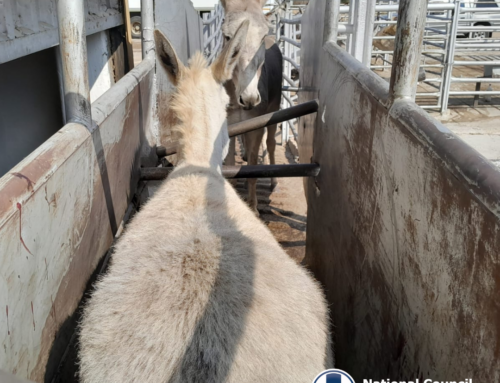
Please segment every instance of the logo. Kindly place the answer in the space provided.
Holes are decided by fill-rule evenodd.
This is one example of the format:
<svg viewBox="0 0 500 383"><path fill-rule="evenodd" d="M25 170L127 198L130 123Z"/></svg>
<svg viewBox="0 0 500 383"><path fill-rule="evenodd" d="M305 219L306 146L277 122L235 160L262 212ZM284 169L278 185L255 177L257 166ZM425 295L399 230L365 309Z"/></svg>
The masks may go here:
<svg viewBox="0 0 500 383"><path fill-rule="evenodd" d="M355 383L352 377L346 372L342 370L336 369L330 369L324 371L317 376L313 382L314 383Z"/></svg>

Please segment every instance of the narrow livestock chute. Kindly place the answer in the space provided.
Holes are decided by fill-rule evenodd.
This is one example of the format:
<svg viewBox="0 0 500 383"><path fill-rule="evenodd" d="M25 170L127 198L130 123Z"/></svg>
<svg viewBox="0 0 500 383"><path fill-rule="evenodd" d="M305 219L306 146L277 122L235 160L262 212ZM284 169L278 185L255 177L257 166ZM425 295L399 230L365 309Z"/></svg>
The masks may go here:
<svg viewBox="0 0 500 383"><path fill-rule="evenodd" d="M202 61L194 52L201 50L202 20L188 1L142 1L142 61L132 69L130 44L124 39L131 31L121 2L104 0L46 0L47 6L42 11L13 2L23 17L15 19L10 8L0 7L7 19L21 29L25 12L46 21L47 12L56 29L35 35L35 41L50 40L40 46L51 47L59 41L60 75L62 121L68 123L52 136L0 179L0 302L6 315L0 315L0 381L26 379L37 382L78 382L92 371L99 375L102 370L82 360L83 371L80 376L78 353L80 342L82 353L89 349L77 330L78 323L90 323L81 317L96 280L114 263L112 245L122 237L126 242L128 220L136 214L139 227L142 208L147 212L148 174L154 169L164 179L172 169L161 167L161 146L175 145L171 104L173 85L156 59L153 35L155 27L168 36L180 62L196 61L199 72L220 73L199 68ZM310 380L321 370L331 365L327 311L321 290L309 274L288 257L271 234L225 183L218 171L229 177L282 177L316 176L319 172L318 164L273 165L268 168L239 166L222 168L220 163L208 174L215 174L215 205L222 206L217 199L231 194L230 218L240 217L220 226L222 232L214 235L224 247L215 247L216 254L228 246L225 237L232 223L238 238L228 241L237 255L227 266L214 267L212 277L225 270L222 280L231 274L235 283L213 296L229 307L216 314L212 336L191 339L189 332L179 332L168 341L182 340L189 351L177 344L176 352L185 356L186 369L158 367L162 375L185 381L183 377L203 374L208 370L195 367L202 363L208 368L214 382L233 376L262 374L262 380L271 380L271 375L289 376L292 381ZM313 101L290 110L264 114L251 121L242 121L231 128L231 135L240 134L317 110L317 102ZM182 160L191 146L182 146L174 162L179 165L166 182L174 183L183 170ZM165 211L174 226L179 224L168 211L185 216L179 205L170 205L170 194L164 201L172 210ZM88 341L104 328L83 326ZM217 120L221 142L230 137L221 120ZM202 109L211 113L226 106L227 101ZM135 378L124 365L120 382ZM217 286L221 279L215 278L199 296L206 299L211 284ZM224 344L218 349L204 349L205 341ZM134 251L133 269L140 270L141 257ZM193 271L204 273L201 266L207 259L192 263ZM202 192L195 178L187 191ZM239 317L231 319L230 311L242 304ZM195 101L208 102L213 97L200 97L191 89ZM152 222L151 234L161 241L157 225ZM140 287L155 286L153 281L141 278ZM193 319L202 312L202 301L197 312L188 304ZM278 337L265 353L262 348L273 336ZM201 241L198 245L201 258L208 247ZM305 343L310 350L309 358L304 359L302 348ZM154 373L138 380L159 381ZM135 372L145 367L139 354ZM105 28L115 27L115 23L124 30L108 32ZM213 94L226 93L218 83ZM250 225L247 235L243 235L241 225ZM204 158L210 153L209 148L197 154ZM210 146L204 135L193 135ZM223 160L211 159L204 167ZM176 241L188 232L181 229ZM28 40L9 45L17 48ZM151 332L151 340L162 339ZM106 76L108 72L114 76L111 82ZM186 269L168 268L184 273ZM194 277L197 288L201 279ZM130 325L131 332L140 327ZM99 33L100 41L91 33ZM228 355L220 359L220 351ZM128 291L133 296L140 291Z"/></svg>
<svg viewBox="0 0 500 383"><path fill-rule="evenodd" d="M169 42L159 31L155 32L157 55L177 88L173 96L171 107L179 122L175 128L181 136L178 165L156 194L135 217L116 246L109 271L99 282L85 310L81 326L80 341L81 378L83 383L117 382L233 382L252 381L270 381L276 376L286 377L287 382L300 382L312 380L318 372L331 365L327 308L320 288L308 273L285 253L262 222L246 206L229 183L223 179L220 170L229 145L225 121L228 96L221 85L229 78L244 47L248 26L245 21L209 68L200 52L192 58L188 67L183 66ZM303 354L303 347L308 349L307 359Z"/></svg>
<svg viewBox="0 0 500 383"><path fill-rule="evenodd" d="M401 0L397 2L322 0L224 0L212 10L195 9L191 0L141 0L141 39L132 40L133 27L125 0L0 0L0 166L0 383L182 383L291 382L302 383L376 383L495 382L500 381L500 170L416 104L419 69L442 67L438 110L452 109L444 95L462 94L448 88L460 80L453 76L455 34L464 28L460 1L428 5L425 0ZM491 41L460 41L458 47L486 44L493 49L498 43L494 34ZM386 79L371 70L387 64L391 71ZM372 52L373 42L383 37L392 43ZM426 63L429 54L444 56L439 64ZM491 68L491 76L476 81L496 83L496 68ZM397 32L376 35L377 25ZM276 129L281 125L282 142L276 146ZM466 94L497 94L497 89ZM301 247L301 256L291 255L294 247ZM472 13L488 14L481 6Z"/></svg>

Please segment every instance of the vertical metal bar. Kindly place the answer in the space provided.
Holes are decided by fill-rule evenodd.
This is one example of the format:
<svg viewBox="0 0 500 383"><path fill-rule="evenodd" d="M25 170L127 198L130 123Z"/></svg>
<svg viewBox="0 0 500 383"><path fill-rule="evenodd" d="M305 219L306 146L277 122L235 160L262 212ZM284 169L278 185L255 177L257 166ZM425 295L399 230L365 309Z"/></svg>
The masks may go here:
<svg viewBox="0 0 500 383"><path fill-rule="evenodd" d="M355 11L358 5L359 0L351 0L349 4L348 24L353 25L353 29L356 30L357 27L355 17ZM354 36L354 33L349 33L347 34L346 45L347 50L352 56L353 54Z"/></svg>
<svg viewBox="0 0 500 383"><path fill-rule="evenodd" d="M366 19L367 7L368 0L357 0L355 9L354 18L353 42L352 55L359 61L363 61L364 52L366 23Z"/></svg>
<svg viewBox="0 0 500 383"><path fill-rule="evenodd" d="M289 123L287 122L282 124L282 144L284 145L288 142L289 136ZM284 61L284 70L286 75L291 79L291 65L288 61ZM290 6L289 2L286 2L285 7L285 19L291 19L291 13ZM290 44L284 41L284 56L290 58ZM284 26L285 37L291 38L291 33L290 24L285 23ZM289 97L289 92L285 90L284 94Z"/></svg>
<svg viewBox="0 0 500 383"><path fill-rule="evenodd" d="M390 87L390 96L392 101L399 99L404 99L415 100L418 76L422 47L424 29L426 20L427 6L427 0L400 0L398 13L399 17L395 42L395 48L393 58Z"/></svg>
<svg viewBox="0 0 500 383"><path fill-rule="evenodd" d="M153 35L154 31L154 4L153 0L141 0L141 14L142 36L142 58L145 59L149 52L154 51L154 39Z"/></svg>
<svg viewBox="0 0 500 383"><path fill-rule="evenodd" d="M367 0L366 8L365 31L363 49L362 63L369 67L371 63L372 48L374 27L375 15L375 10L376 0Z"/></svg>
<svg viewBox="0 0 500 383"><path fill-rule="evenodd" d="M323 43L329 41L333 41L337 43L338 28L339 20L340 4L340 0L326 0L325 9L324 29L323 38Z"/></svg>
<svg viewBox="0 0 500 383"><path fill-rule="evenodd" d="M449 39L449 43L446 63L443 69L445 73L444 73L441 106L441 114L446 113L447 109L448 109L449 93L451 85L451 81L454 62L455 50L457 34L458 24L460 17L461 8L460 7L460 0L455 0L455 8L453 13L453 17L451 29Z"/></svg>
<svg viewBox="0 0 500 383"><path fill-rule="evenodd" d="M90 96L88 76L87 57L86 32L84 5L84 0L59 0L57 5L59 26L60 52L62 60L62 70L64 89L64 98L66 122L75 122L80 123L89 128L91 127L91 117Z"/></svg>
<svg viewBox="0 0 500 383"><path fill-rule="evenodd" d="M438 92L439 94L437 100L437 104L440 109L441 114L443 110L442 107L443 107L442 103L444 87L444 82L446 66L449 60L450 39L451 35L451 24L448 22L446 22L445 29L445 33L444 48L445 54L443 57L444 66L441 70L441 82L439 82L439 87ZM447 18L453 19L452 12L448 10L444 13ZM426 48L425 43L424 45L424 51ZM425 58L424 63L425 65ZM425 40L425 35L424 38Z"/></svg>

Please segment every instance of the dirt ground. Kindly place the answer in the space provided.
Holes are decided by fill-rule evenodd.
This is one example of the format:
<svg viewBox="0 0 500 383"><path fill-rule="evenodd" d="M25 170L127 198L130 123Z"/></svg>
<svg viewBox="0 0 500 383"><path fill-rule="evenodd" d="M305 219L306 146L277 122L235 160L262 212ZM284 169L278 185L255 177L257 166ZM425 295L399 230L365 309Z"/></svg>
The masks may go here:
<svg viewBox="0 0 500 383"><path fill-rule="evenodd" d="M257 184L258 208L260 217L273 233L276 239L290 256L298 262L301 262L305 255L306 224L307 214L307 204L305 198L302 178L279 178L277 187L272 191L270 189L270 179L258 179ZM280 130L278 129L276 138L277 143L275 154L277 164L288 164L297 163L293 156L288 148L281 145ZM238 180L236 189L245 200L247 196L247 191L244 180ZM261 148L259 159L261 163L269 163L262 156L264 148ZM242 160L240 155L237 155L236 163L240 165L247 164ZM237 144L237 154L241 154L241 145Z"/></svg>

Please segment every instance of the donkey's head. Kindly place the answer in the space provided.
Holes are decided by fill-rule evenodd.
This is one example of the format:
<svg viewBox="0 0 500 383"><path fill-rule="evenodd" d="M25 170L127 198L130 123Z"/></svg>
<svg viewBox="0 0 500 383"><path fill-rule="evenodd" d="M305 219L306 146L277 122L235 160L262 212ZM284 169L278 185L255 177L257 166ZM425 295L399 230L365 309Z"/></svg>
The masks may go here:
<svg viewBox="0 0 500 383"><path fill-rule="evenodd" d="M158 58L176 89L173 95L170 108L181 123L176 127L181 136L181 157L195 159L202 162L207 159L211 162L221 163L227 152L229 138L227 133L226 110L229 99L223 84L231 78L245 43L249 23L243 23L236 33L233 41L225 46L215 61L209 66L201 53L196 53L190 60L188 66L184 66L168 39L158 30L154 31L156 51Z"/></svg>
<svg viewBox="0 0 500 383"><path fill-rule="evenodd" d="M234 71L232 79L235 87L236 97L239 105L246 109L251 109L261 103L261 96L258 87L260 77L265 58L265 48L264 39L267 35L269 31L269 25L262 11L262 4L266 0L228 0L222 2L226 12L224 21L222 25L222 30L226 44L230 42L234 37L236 32L242 23L249 22L249 26L245 46Z"/></svg>

